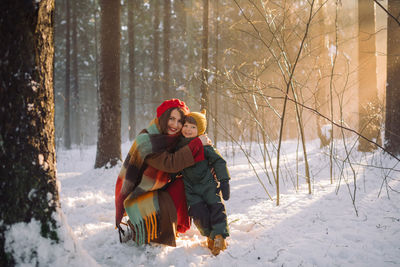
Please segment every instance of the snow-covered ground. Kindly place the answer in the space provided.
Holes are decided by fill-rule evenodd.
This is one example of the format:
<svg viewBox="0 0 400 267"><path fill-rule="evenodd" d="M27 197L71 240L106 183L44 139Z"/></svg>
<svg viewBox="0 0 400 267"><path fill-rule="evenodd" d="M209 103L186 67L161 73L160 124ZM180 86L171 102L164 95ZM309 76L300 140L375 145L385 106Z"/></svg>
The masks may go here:
<svg viewBox="0 0 400 267"><path fill-rule="evenodd" d="M58 178L61 185L60 197L63 214L62 219L67 221L76 244L73 249L80 253L73 259L63 256L65 266L75 265L80 266L96 265L105 266L363 266L400 266L400 194L391 190L400 191L400 172L381 168L369 169L364 164L373 164L389 168L395 166L396 162L378 153L372 156L355 155L362 159L354 161L362 163L353 166L358 178L355 205L358 212L357 217L351 198L353 191L353 173L348 164L344 171L346 178L340 179L340 172L336 168L334 183L330 184L329 167L329 157L322 153L316 143L309 145L309 158L313 193L309 196L302 170L300 174L300 188L296 191L292 183L296 178L296 143L286 142L284 148L285 156L282 160L282 165L280 205L276 206L274 188L268 184L266 176L262 172L261 156L256 154L251 155L261 162L253 167L259 171L260 177L274 201L270 200L244 155L238 151L232 154L232 148L222 145L220 150L227 161L231 176L231 198L226 204L231 235L228 239L228 248L215 258L204 245L205 240L194 226L186 233L179 236L176 248L153 244L139 247L131 241L121 244L114 226L114 188L119 166L109 169L93 169L95 157L95 147L84 148L67 151L59 150L57 155ZM122 150L124 158L130 146L130 143L125 143ZM304 162L300 156L298 169L303 170ZM386 173L388 184L381 184ZM335 161L335 166L341 166L341 161ZM57 265L62 267L62 260Z"/></svg>

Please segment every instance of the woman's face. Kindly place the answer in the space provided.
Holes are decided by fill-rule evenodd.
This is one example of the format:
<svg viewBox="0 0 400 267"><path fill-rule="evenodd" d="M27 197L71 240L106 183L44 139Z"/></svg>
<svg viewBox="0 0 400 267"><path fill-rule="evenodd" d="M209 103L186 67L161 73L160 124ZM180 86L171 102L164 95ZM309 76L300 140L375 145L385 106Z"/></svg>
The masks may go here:
<svg viewBox="0 0 400 267"><path fill-rule="evenodd" d="M170 135L176 134L179 133L182 128L182 118L180 112L176 109L172 110L172 111L168 120L167 129L167 134Z"/></svg>

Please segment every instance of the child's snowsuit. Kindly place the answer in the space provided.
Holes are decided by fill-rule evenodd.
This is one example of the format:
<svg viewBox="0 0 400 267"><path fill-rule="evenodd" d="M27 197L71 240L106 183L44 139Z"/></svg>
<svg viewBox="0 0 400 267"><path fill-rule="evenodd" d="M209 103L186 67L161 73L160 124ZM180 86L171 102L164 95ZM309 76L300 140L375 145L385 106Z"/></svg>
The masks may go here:
<svg viewBox="0 0 400 267"><path fill-rule="evenodd" d="M215 236L221 234L225 239L229 234L225 207L217 182L211 172L211 168L214 168L218 181L222 182L230 179L229 173L226 166L226 162L215 148L211 146L204 146L204 152L205 160L201 161L190 167L185 168L181 172L183 176L186 197L189 208L189 216L193 218L193 222L197 227L202 235L214 239ZM182 138L177 147L180 147L191 141L194 138Z"/></svg>

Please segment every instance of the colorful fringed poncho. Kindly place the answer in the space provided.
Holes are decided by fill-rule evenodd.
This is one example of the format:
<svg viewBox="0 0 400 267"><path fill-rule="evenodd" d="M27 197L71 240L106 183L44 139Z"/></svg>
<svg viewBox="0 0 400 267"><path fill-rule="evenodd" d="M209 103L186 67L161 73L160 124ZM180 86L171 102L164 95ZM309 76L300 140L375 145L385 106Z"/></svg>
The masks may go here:
<svg viewBox="0 0 400 267"><path fill-rule="evenodd" d="M175 135L162 135L158 125L158 119L154 119L147 128L138 135L131 147L118 176L115 190L116 224L118 229L125 211L129 217L131 224L134 228L136 243L141 244L148 243L153 239L157 238L158 232L158 215L160 210L157 189L161 188L169 182L169 175L144 163L145 158L153 154L168 151L175 147L179 137ZM196 148L191 147L193 158L197 158L196 162L204 158L204 154L201 144ZM184 191L179 193L184 195ZM201 154L200 158L197 154ZM187 213L187 209L183 212Z"/></svg>

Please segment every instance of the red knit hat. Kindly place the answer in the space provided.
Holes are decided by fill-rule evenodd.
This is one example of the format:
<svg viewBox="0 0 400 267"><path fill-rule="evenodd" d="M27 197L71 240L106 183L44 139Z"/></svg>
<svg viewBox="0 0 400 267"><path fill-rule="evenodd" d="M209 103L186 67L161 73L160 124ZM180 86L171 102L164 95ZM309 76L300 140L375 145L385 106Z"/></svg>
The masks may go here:
<svg viewBox="0 0 400 267"><path fill-rule="evenodd" d="M184 102L178 99L171 99L169 100L165 100L157 109L157 118L158 118L168 109L177 107L179 108L186 114L191 111L189 109Z"/></svg>

